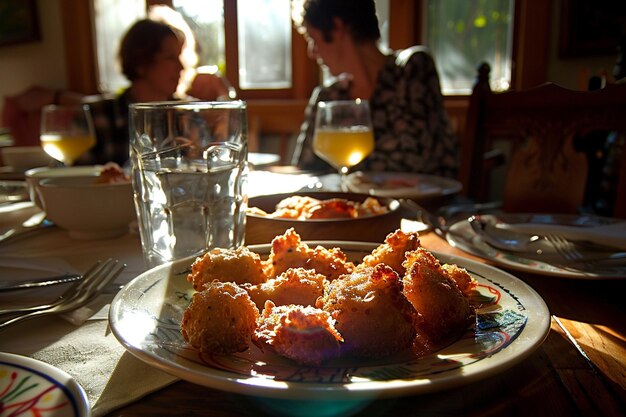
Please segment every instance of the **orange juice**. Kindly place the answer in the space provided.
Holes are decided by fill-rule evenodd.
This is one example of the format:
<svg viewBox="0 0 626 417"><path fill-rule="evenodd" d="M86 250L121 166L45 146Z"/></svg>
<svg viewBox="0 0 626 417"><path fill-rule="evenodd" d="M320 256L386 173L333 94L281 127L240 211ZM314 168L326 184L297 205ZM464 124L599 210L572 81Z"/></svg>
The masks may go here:
<svg viewBox="0 0 626 417"><path fill-rule="evenodd" d="M316 129L313 145L314 152L338 170L351 167L357 164L367 157L374 150L374 138L372 130L365 126L357 126L350 128L343 129L331 128L322 128Z"/></svg>
<svg viewBox="0 0 626 417"><path fill-rule="evenodd" d="M66 136L55 134L41 134L41 144L46 153L55 159L62 162L66 165L72 165L76 159L82 155L86 151L95 145L96 141L94 136L90 135L80 135Z"/></svg>

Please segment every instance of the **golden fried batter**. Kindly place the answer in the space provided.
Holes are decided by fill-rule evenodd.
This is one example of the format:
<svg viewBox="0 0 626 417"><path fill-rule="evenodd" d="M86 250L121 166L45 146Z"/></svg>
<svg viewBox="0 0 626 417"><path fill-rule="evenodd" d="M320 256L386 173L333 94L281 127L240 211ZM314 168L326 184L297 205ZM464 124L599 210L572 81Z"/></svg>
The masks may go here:
<svg viewBox="0 0 626 417"><path fill-rule="evenodd" d="M466 297L469 297L476 286L478 282L464 269L455 264L445 264L441 267L448 275L448 276L454 280L461 291Z"/></svg>
<svg viewBox="0 0 626 417"><path fill-rule="evenodd" d="M266 281L267 277L264 275L262 262L259 255L251 251L246 247L240 247L236 249L225 249L217 248L210 251L202 256L197 258L191 266L191 272L186 279L193 284L195 290L200 291L206 283L210 283L215 280L226 282L234 282L240 284L246 283L257 284Z"/></svg>
<svg viewBox="0 0 626 417"><path fill-rule="evenodd" d="M402 277L406 271L402 264L405 260L405 253L414 250L420 246L419 238L417 233L406 233L399 229L387 235L384 243L375 248L370 255L365 256L362 263L357 266L357 269L361 268L374 266L381 263L385 264L391 267Z"/></svg>
<svg viewBox="0 0 626 417"><path fill-rule="evenodd" d="M327 249L321 246L311 249L307 244L302 242L300 237L293 228L289 228L283 235L275 237L272 242L272 247L269 257L264 263L264 270L267 277L275 277L290 268L298 268L313 269L317 272L326 276L328 280L333 280L344 274L350 273L354 268L354 264L348 261L346 255L338 248Z"/></svg>
<svg viewBox="0 0 626 417"><path fill-rule="evenodd" d="M216 280L206 285L203 291L195 293L190 304L184 312L181 324L181 332L184 340L204 353L225 354L243 351L247 349L259 315L259 311L245 290L230 282L220 282Z"/></svg>
<svg viewBox="0 0 626 417"><path fill-rule="evenodd" d="M302 268L291 268L276 277L260 284L248 286L244 286L259 309L263 308L265 301L270 300L276 305L296 304L305 306L309 305L314 307L317 298L322 296L324 291L324 287L327 283L326 277L313 270L309 270Z"/></svg>
<svg viewBox="0 0 626 417"><path fill-rule="evenodd" d="M378 199L372 197L368 197L360 204L358 204L356 208L358 213L357 217L361 217L365 216L385 214L389 211L388 207L386 205L382 205Z"/></svg>
<svg viewBox="0 0 626 417"><path fill-rule="evenodd" d="M413 322L413 309L403 295L400 277L391 267L381 264L372 267L368 267L331 282L324 297L318 300L317 306L330 314L336 321L335 326L345 339L342 350L346 354L365 357L381 357L390 355L409 347L415 332Z"/></svg>
<svg viewBox="0 0 626 417"><path fill-rule="evenodd" d="M298 219L299 218L306 218L309 208L321 202L320 200L306 196L291 196L282 200L277 204L275 212L270 214L269 217Z"/></svg>
<svg viewBox="0 0 626 417"><path fill-rule="evenodd" d="M431 253L422 247L407 253L407 259L405 263L406 273L403 279L403 293L417 312L415 321L417 334L413 342L413 349L419 355L427 354L441 347L464 332L468 326L473 313L468 300L454 280Z"/></svg>
<svg viewBox="0 0 626 417"><path fill-rule="evenodd" d="M262 314L258 320L258 326L253 335L252 341L262 349L264 344L272 347L276 353L291 359L301 364L306 365L316 366L327 360L338 357L340 353L340 343L344 340L333 325L334 321L329 314L317 308L310 306L290 305L276 306L271 301L267 301Z"/></svg>
<svg viewBox="0 0 626 417"><path fill-rule="evenodd" d="M248 209L248 213L275 218L283 218L304 220L309 219L332 219L355 218L366 216L377 215L387 213L389 210L387 206L383 205L375 198L369 197L362 203L341 198L332 198L325 200L321 200L307 196L291 196L282 200L277 204L274 212L268 213L263 210L256 207L252 207Z"/></svg>

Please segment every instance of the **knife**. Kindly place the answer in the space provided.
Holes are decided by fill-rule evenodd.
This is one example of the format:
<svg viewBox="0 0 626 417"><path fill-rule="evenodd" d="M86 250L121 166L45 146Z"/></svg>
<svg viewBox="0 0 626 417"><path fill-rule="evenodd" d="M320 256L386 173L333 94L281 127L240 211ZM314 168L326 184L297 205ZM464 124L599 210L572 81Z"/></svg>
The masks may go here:
<svg viewBox="0 0 626 417"><path fill-rule="evenodd" d="M64 274L64 275L42 278L31 280L18 282L8 281L0 281L0 291L8 291L41 287L72 282L82 278L82 275L78 274Z"/></svg>

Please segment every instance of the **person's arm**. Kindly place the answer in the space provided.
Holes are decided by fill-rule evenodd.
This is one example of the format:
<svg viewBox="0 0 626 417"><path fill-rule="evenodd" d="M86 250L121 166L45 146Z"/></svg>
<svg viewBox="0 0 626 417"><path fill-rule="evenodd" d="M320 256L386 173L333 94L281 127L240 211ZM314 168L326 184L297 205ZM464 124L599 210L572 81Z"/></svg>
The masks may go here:
<svg viewBox="0 0 626 417"><path fill-rule="evenodd" d="M231 100L235 99L237 95L235 90L226 79L215 74L205 73L198 73L194 78L187 93L189 95L195 98L203 100Z"/></svg>

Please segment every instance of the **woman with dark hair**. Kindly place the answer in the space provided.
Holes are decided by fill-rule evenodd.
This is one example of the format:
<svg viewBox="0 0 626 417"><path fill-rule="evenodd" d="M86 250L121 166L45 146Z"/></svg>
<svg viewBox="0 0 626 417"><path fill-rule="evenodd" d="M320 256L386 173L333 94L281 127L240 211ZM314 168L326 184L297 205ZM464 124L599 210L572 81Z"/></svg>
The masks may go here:
<svg viewBox="0 0 626 417"><path fill-rule="evenodd" d="M458 141L453 133L444 109L438 74L433 60L425 47L417 46L389 53L382 52L377 45L380 35L374 0L304 0L301 10L294 10L294 22L308 42L309 55L336 77L330 86L319 86L314 90L307 107L293 162L304 169L325 170L331 168L313 153L312 144L316 106L318 101L357 99L369 99L375 136L375 151L357 168L376 171L414 172L456 177L458 168Z"/></svg>
<svg viewBox="0 0 626 417"><path fill-rule="evenodd" d="M103 98L97 95L93 101L87 97L85 101L90 105L96 130L97 138L97 145L81 158L80 163L103 163L112 161L122 165L126 163L129 157L128 118L128 107L130 103L139 102L169 101L174 100L183 67L180 60L180 56L184 41L182 33L167 24L149 19L143 19L134 23L127 31L121 40L118 56L121 71L132 84L116 96Z"/></svg>

